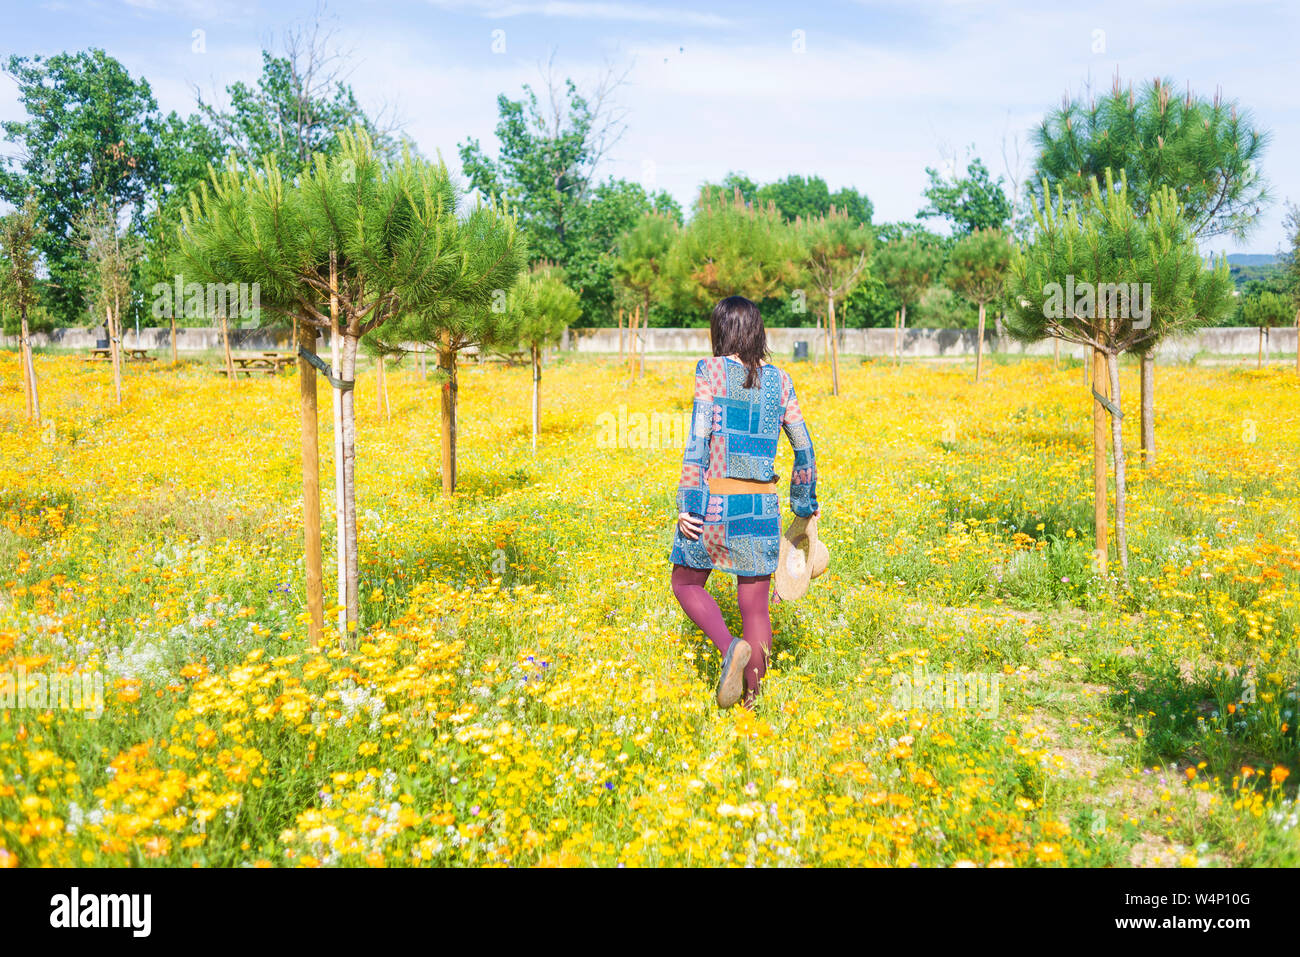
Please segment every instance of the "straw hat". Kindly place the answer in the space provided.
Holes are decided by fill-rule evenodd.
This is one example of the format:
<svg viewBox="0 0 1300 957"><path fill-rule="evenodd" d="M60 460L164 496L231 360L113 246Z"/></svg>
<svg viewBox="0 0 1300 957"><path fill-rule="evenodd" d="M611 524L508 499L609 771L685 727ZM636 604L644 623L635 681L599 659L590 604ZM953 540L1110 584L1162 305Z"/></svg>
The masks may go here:
<svg viewBox="0 0 1300 957"><path fill-rule="evenodd" d="M819 576L826 571L830 558L828 549L817 536L817 519L796 516L782 535L778 562L774 577L775 591L782 601L796 600L806 593L811 579Z"/></svg>

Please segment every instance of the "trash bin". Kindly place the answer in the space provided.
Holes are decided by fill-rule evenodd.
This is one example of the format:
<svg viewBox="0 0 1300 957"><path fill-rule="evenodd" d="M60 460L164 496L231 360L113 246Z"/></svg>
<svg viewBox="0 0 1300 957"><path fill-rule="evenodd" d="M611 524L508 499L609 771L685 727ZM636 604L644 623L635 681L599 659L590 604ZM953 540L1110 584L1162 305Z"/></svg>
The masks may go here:
<svg viewBox="0 0 1300 957"><path fill-rule="evenodd" d="M807 361L809 354L809 345L808 341L801 340L794 343L794 361Z"/></svg>
<svg viewBox="0 0 1300 957"><path fill-rule="evenodd" d="M110 343L109 339L97 339L95 347L98 349L105 349L109 348Z"/></svg>

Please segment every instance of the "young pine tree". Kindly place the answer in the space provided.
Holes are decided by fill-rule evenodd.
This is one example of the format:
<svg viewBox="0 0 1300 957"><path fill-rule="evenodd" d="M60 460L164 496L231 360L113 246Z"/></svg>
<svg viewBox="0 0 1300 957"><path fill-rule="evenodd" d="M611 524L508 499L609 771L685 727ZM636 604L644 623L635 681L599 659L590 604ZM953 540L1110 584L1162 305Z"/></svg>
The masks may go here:
<svg viewBox="0 0 1300 957"><path fill-rule="evenodd" d="M540 426L540 392L543 350L559 342L564 329L578 320L581 315L580 299L577 293L565 284L563 271L556 267L542 267L522 276L511 289L507 299L508 313L515 326L518 343L529 353L532 367L532 451L536 452Z"/></svg>
<svg viewBox="0 0 1300 957"><path fill-rule="evenodd" d="M976 304L978 309L977 346L975 374L975 382L980 381L987 305L1002 297L1006 274L1012 255L1012 247L1004 234L995 229L977 229L956 243L951 251L944 273L944 280L949 288Z"/></svg>
<svg viewBox="0 0 1300 957"><path fill-rule="evenodd" d="M1262 368L1266 340L1270 329L1276 326L1288 324L1294 310L1294 303L1287 297L1274 291L1264 291L1247 299L1243 304L1243 313L1245 320L1259 329L1259 345L1257 359L1257 368Z"/></svg>
<svg viewBox="0 0 1300 957"><path fill-rule="evenodd" d="M873 255L873 270L900 305L897 341L906 329L908 308L918 303L926 291L939 279L943 264L942 252L932 244L922 242L914 238L908 239L899 238L878 248ZM901 366L901 342L896 342L896 360Z"/></svg>
<svg viewBox="0 0 1300 957"><path fill-rule="evenodd" d="M1107 174L1104 190L1094 178L1088 203L1067 202L1059 189L1056 201L1034 206L1035 229L1029 242L1015 251L1010 265L1007 289L1009 330L1018 340L1032 342L1053 336L1093 349L1093 428L1095 556L1099 573L1107 573L1108 529L1105 432L1106 414L1110 413L1115 479L1115 531L1118 556L1127 578L1126 479L1118 357L1123 352L1139 352L1158 339L1204 317L1218 317L1229 307L1231 284L1225 259L1215 269L1206 269L1178 199L1171 189L1158 190L1144 215L1135 212L1126 189Z"/></svg>
<svg viewBox="0 0 1300 957"><path fill-rule="evenodd" d="M802 266L812 286L827 303L827 326L832 362L832 394L839 395L838 370L838 351L835 304L837 300L846 297L865 276L874 237L870 228L832 206L827 214L806 219L796 218L794 230L802 252Z"/></svg>
<svg viewBox="0 0 1300 957"><path fill-rule="evenodd" d="M802 252L790 228L772 203L764 207L746 202L738 188L730 198L722 191L702 191L696 210L669 251L664 269L666 289L671 290L678 308L696 310L705 315L718 300L730 295L742 295L758 303L775 295L798 278Z"/></svg>
<svg viewBox="0 0 1300 957"><path fill-rule="evenodd" d="M501 246L513 247L513 222L480 213L462 219L457 212L457 191L444 164L427 162L406 152L396 161L385 160L362 130L341 133L338 152L314 157L311 167L289 184L271 160L260 170L242 168L231 161L193 196L180 230L183 263L191 277L200 281L258 283L264 311L297 320L300 331L300 371L305 381L317 330L332 332L339 356L331 377L336 405L336 509L338 516L340 630L346 643L359 618L358 567L355 489L356 425L353 387L359 341L368 334L385 335L398 318L423 313L444 313L485 302L491 288L507 285L514 271L499 268ZM304 503L316 463L307 459L309 389L303 381ZM309 554L312 521L319 527L318 516L306 515ZM314 403L310 414L314 439Z"/></svg>

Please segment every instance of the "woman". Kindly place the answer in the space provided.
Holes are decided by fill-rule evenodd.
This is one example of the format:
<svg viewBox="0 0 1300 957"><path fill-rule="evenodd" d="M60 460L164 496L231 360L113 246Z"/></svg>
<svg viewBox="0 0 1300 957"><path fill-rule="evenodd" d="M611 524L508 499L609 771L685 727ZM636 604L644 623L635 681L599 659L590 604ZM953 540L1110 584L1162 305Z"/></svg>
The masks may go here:
<svg viewBox="0 0 1300 957"><path fill-rule="evenodd" d="M718 302L711 315L710 330L713 358L700 360L696 368L692 424L685 452L677 499L679 513L672 555L672 589L683 610L724 655L716 698L720 707L731 707L744 692L746 707L752 708L766 667L772 636L768 605L770 580L779 558L780 512L774 463L780 432L783 428L795 452L789 503L797 516L811 517L810 534L818 516L813 446L789 376L766 361L768 351L765 330L757 305L741 296L731 296ZM713 568L736 576L743 635L734 639L705 583Z"/></svg>

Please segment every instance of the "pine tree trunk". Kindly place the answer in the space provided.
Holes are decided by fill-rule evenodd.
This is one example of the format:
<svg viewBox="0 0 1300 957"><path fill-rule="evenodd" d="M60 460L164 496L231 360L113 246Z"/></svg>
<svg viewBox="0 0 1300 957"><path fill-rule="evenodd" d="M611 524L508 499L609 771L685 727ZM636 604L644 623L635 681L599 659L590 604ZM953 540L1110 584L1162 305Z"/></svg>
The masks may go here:
<svg viewBox="0 0 1300 957"><path fill-rule="evenodd" d="M1144 468L1154 464L1156 458L1154 428L1154 371L1155 365L1154 352L1141 356L1140 373L1141 401L1141 427Z"/></svg>
<svg viewBox="0 0 1300 957"><path fill-rule="evenodd" d="M1264 348L1264 327L1259 328L1257 362L1257 370L1262 368L1262 363Z"/></svg>
<svg viewBox="0 0 1300 957"><path fill-rule="evenodd" d="M343 429L344 501L345 537L347 552L347 584L346 601L349 648L355 645L355 631L359 617L359 600L358 591L359 573L355 489L355 444L356 436L355 389L346 389L342 394ZM345 329L341 361L342 369L341 378L346 382L355 382L356 358L360 338Z"/></svg>
<svg viewBox="0 0 1300 957"><path fill-rule="evenodd" d="M639 379L644 379L646 350L648 349L648 338L646 334L646 330L648 326L648 315L639 323L641 331L640 334L640 352L638 374Z"/></svg>
<svg viewBox="0 0 1300 957"><path fill-rule="evenodd" d="M628 370L629 380L635 378L636 344L636 333L637 323L639 316L639 309L629 312L628 321L628 345L629 351L628 356L629 366Z"/></svg>
<svg viewBox="0 0 1300 957"><path fill-rule="evenodd" d="M901 310L895 312L895 352L896 366L901 366Z"/></svg>
<svg viewBox="0 0 1300 957"><path fill-rule="evenodd" d="M21 358L23 366L28 412L29 418L39 423L41 419L41 411L30 338L30 332L27 316L26 305L20 307L21 329Z"/></svg>
<svg viewBox="0 0 1300 957"><path fill-rule="evenodd" d="M648 287L644 295L644 312L643 314L645 319L644 326L647 330L649 325L649 311L651 299L650 298L649 290Z"/></svg>
<svg viewBox="0 0 1300 957"><path fill-rule="evenodd" d="M229 340L227 318L223 310L221 317L221 327L224 349L226 367L229 385L233 385L235 375L232 355Z"/></svg>
<svg viewBox="0 0 1300 957"><path fill-rule="evenodd" d="M382 395L384 407L385 421L391 423L391 409L389 393L387 385L386 363L381 356L381 371Z"/></svg>
<svg viewBox="0 0 1300 957"><path fill-rule="evenodd" d="M902 337L905 333L906 329L906 305L904 302L901 306L899 316L899 345L897 351L897 364L901 369L901 359Z"/></svg>
<svg viewBox="0 0 1300 957"><path fill-rule="evenodd" d="M345 516L342 389L331 388L332 398L336 545L336 583L337 625L341 642L347 642L347 617L346 608L347 586L347 557L345 527ZM337 295L337 253L331 250L330 263L331 367L333 378L342 379L342 336L338 317L339 307Z"/></svg>
<svg viewBox="0 0 1300 957"><path fill-rule="evenodd" d="M309 615L309 648L320 648L323 632L323 577L320 503L317 386L316 369L301 355L298 360L302 454L303 509L307 606ZM306 323L297 323L297 344L302 350L315 354L316 330Z"/></svg>
<svg viewBox="0 0 1300 957"><path fill-rule="evenodd" d="M172 363L174 367L178 364L178 337L174 312L170 320L171 341Z"/></svg>
<svg viewBox="0 0 1300 957"><path fill-rule="evenodd" d="M1107 574L1108 554L1108 522L1106 448L1106 425L1107 413L1105 407L1094 397L1092 405L1093 411L1093 456L1095 557L1098 573L1103 577ZM1104 364L1104 355L1099 349L1086 350L1085 356L1091 355L1090 367L1092 372L1091 389L1100 395L1106 395L1109 390Z"/></svg>
<svg viewBox="0 0 1300 957"><path fill-rule="evenodd" d="M621 365L624 358L624 312L622 308L618 308L618 315L619 345L619 360Z"/></svg>
<svg viewBox="0 0 1300 957"><path fill-rule="evenodd" d="M442 346L439 352L439 367L443 377L441 385L441 441L443 494L449 497L454 494L456 482L456 410L457 394L456 371L456 355L451 346L450 334L445 331L442 335Z"/></svg>
<svg viewBox="0 0 1300 957"><path fill-rule="evenodd" d="M838 396L839 392L838 373L838 348L836 328L834 295L829 295L828 300L828 331L832 370L832 394Z"/></svg>
<svg viewBox="0 0 1300 957"><path fill-rule="evenodd" d="M532 354L533 378L532 403L532 451L536 455L538 437L540 426L540 392L541 370L540 355L537 346L533 345L531 350Z"/></svg>
<svg viewBox="0 0 1300 957"><path fill-rule="evenodd" d="M975 377L975 382L979 382L981 377L983 346L986 317L986 309L985 304L981 302L979 305L979 311L977 335L977 347Z"/></svg>
<svg viewBox="0 0 1300 957"><path fill-rule="evenodd" d="M1127 582L1128 570L1128 562L1126 532L1126 466L1122 430L1122 418L1112 413L1111 417L1115 486L1115 526L1116 547L1125 579ZM1121 407L1121 396L1117 353L1107 353L1107 367L1110 383L1111 401L1117 407Z"/></svg>
<svg viewBox="0 0 1300 957"><path fill-rule="evenodd" d="M417 346L419 361L419 369L421 380L423 380L427 377L426 362L426 349L424 343Z"/></svg>

